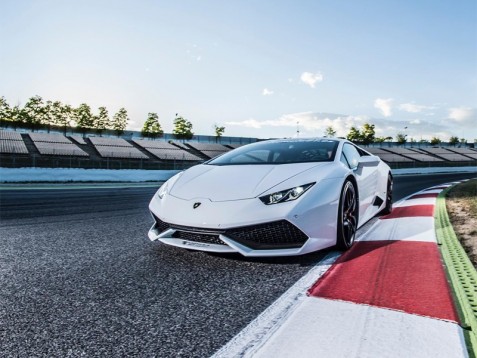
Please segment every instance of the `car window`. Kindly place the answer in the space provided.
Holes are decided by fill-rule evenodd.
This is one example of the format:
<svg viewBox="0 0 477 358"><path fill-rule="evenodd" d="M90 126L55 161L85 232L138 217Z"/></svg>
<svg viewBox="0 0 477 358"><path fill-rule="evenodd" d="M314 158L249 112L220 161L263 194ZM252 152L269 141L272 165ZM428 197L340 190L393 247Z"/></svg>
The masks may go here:
<svg viewBox="0 0 477 358"><path fill-rule="evenodd" d="M335 140L320 139L314 140L289 140L265 141L252 144L241 147L209 161L205 164L214 165L267 164L284 164L314 162L322 162L333 161L336 153L339 142Z"/></svg>
<svg viewBox="0 0 477 358"><path fill-rule="evenodd" d="M354 169L358 166L359 159L361 155L360 154L356 148L352 145L348 143L345 143L343 147L343 151L342 153L345 158L349 168Z"/></svg>

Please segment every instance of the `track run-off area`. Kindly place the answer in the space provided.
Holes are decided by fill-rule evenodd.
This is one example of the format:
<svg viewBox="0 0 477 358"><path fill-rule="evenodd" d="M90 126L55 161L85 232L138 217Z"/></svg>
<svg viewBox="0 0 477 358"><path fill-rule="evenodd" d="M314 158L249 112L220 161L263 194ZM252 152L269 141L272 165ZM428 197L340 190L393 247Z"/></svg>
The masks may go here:
<svg viewBox="0 0 477 358"><path fill-rule="evenodd" d="M49 185L45 188L34 187L0 186L0 339L1 355L8 357L61 356L111 356L206 357L214 354L332 251L328 250L299 257L256 259L244 258L238 255L217 255L180 249L148 241L147 232L152 222L147 206L158 185L140 186L100 185L96 186ZM394 182L394 201L398 200L418 191L438 184L475 177L475 173L396 176ZM361 229L361 233L370 227L370 223Z"/></svg>

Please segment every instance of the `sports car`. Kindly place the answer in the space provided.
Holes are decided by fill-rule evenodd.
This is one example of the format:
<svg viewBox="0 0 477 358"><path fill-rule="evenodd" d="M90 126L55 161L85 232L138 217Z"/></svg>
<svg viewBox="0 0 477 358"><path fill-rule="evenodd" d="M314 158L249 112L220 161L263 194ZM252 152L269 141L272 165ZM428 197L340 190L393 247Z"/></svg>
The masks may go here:
<svg viewBox="0 0 477 358"><path fill-rule="evenodd" d="M177 174L164 183L153 197L149 206L155 223L147 233L150 240L183 248L220 253L239 253L245 256L284 256L299 255L334 246L342 250L349 249L354 243L357 229L379 213L389 213L392 208L392 190L393 180L390 168L378 157L344 139L326 138L288 139L262 141L243 146Z"/></svg>

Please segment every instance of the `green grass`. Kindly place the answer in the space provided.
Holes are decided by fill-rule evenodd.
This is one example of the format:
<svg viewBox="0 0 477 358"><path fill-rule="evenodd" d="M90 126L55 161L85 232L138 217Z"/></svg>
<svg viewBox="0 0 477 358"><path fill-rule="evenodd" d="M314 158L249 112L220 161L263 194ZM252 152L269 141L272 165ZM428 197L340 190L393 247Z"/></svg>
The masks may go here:
<svg viewBox="0 0 477 358"><path fill-rule="evenodd" d="M458 239L450 222L446 207L445 198L450 189L446 189L440 193L437 199L435 212L436 234L437 239L446 268L446 272L450 281L455 299L456 304L460 318L460 323L463 328L469 354L472 357L477 357L477 272ZM461 190L456 187L456 190Z"/></svg>

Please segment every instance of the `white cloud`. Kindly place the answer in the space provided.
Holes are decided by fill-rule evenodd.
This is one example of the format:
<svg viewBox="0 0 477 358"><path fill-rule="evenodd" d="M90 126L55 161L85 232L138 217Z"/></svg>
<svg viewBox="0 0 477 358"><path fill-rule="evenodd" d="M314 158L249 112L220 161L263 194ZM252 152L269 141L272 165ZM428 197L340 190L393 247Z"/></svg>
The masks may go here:
<svg viewBox="0 0 477 358"><path fill-rule="evenodd" d="M236 126L240 126L249 128L253 128L258 129L262 128L263 122L258 121L252 118L247 120L236 122L232 121L230 122L226 122L226 125Z"/></svg>
<svg viewBox="0 0 477 358"><path fill-rule="evenodd" d="M292 129L288 133L295 133L298 124L300 132L302 136L322 136L327 127L332 126L336 131L338 136L345 136L352 126L360 126L366 122L367 117L363 116L349 116L337 114L318 113L308 112L302 112L298 113L286 114L276 119L260 121L253 119L246 120L238 122L226 122L227 125L259 129L267 127L277 127L288 128Z"/></svg>
<svg viewBox="0 0 477 358"><path fill-rule="evenodd" d="M327 113L301 112L282 115L278 118L269 120L262 120L250 119L243 121L231 122L227 122L226 125L246 128L260 129L263 133L263 137L278 137L285 136L292 137L296 135L297 123L300 131L300 137L319 137L323 136L327 127L332 126L339 137L344 137L348 134L351 127L361 128L365 123L370 123L375 125L376 136L390 136L394 138L397 134L405 132L409 137L417 140L422 139L431 139L434 135L446 141L455 130L455 125L453 126L445 122L439 123L420 118L415 118L411 120L394 120L386 118L372 118L368 116L360 115L356 116Z"/></svg>
<svg viewBox="0 0 477 358"><path fill-rule="evenodd" d="M385 99L381 98L377 98L374 102L374 107L380 110L380 111L384 117L388 117L392 115L392 105L394 101L392 98Z"/></svg>
<svg viewBox="0 0 477 358"><path fill-rule="evenodd" d="M312 88L315 88L315 84L318 82L322 82L323 80L323 75L319 72L315 73L307 72L303 72L300 77L301 81L308 85Z"/></svg>
<svg viewBox="0 0 477 358"><path fill-rule="evenodd" d="M399 105L399 109L402 111L408 112L411 113L419 113L425 110L430 109L434 109L435 107L426 106L422 105L418 105L413 103L404 103Z"/></svg>
<svg viewBox="0 0 477 358"><path fill-rule="evenodd" d="M468 126L475 126L477 123L477 109L469 107L457 107L453 108L450 108L448 116L451 120L461 125Z"/></svg>
<svg viewBox="0 0 477 358"><path fill-rule="evenodd" d="M275 92L266 88L264 88L262 92L263 97L264 96L273 95L274 93Z"/></svg>

